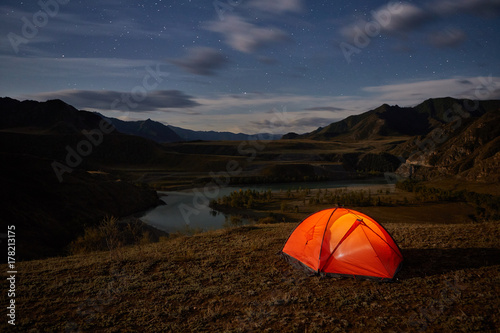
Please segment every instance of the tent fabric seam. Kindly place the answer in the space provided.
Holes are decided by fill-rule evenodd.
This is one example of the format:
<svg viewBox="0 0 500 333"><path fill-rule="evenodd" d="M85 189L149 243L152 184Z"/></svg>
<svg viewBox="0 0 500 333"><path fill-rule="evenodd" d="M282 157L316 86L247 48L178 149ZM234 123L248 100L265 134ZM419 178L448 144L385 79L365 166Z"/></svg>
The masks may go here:
<svg viewBox="0 0 500 333"><path fill-rule="evenodd" d="M372 242L370 238L366 233L366 231L362 228L361 228L366 238L373 250L377 257L377 258L382 265L387 275L390 275L389 271L388 271L386 266L381 259ZM367 225L363 221L362 225L366 227L373 233L379 237L384 243L388 245L390 249L394 252L394 251L390 245L381 237Z"/></svg>
<svg viewBox="0 0 500 333"><path fill-rule="evenodd" d="M356 221L343 236L335 248L329 255L325 262L325 263L321 269L323 269L327 264L333 256L333 255L343 242L353 233L355 229L357 229L360 224Z"/></svg>
<svg viewBox="0 0 500 333"><path fill-rule="evenodd" d="M388 231L378 222L361 212L355 211L342 207L332 207L311 214L297 224L288 236L282 249L279 253L287 261L294 266L314 275L343 277L350 276L356 278L384 281L393 281L403 264L404 259L400 248ZM351 269L343 266L342 260L338 263L333 259L335 254L339 252L339 248L349 239L354 232L357 236L348 245L364 249L355 257L360 260L367 256L365 261L370 263L365 267L357 265ZM309 236L315 238L311 248L307 246ZM355 230L361 225L368 228L362 228L362 234ZM319 226L324 227L323 231L317 230ZM341 231L348 229L342 235ZM330 237L326 238L327 232Z"/></svg>
<svg viewBox="0 0 500 333"><path fill-rule="evenodd" d="M327 222L324 229L322 239L320 246L320 248L318 260L318 267L317 271L318 273L321 271L322 267L320 267L321 263L321 257L323 249L323 244L327 229L328 229L328 226L333 215L338 208L335 208L332 212L328 218Z"/></svg>
<svg viewBox="0 0 500 333"><path fill-rule="evenodd" d="M401 258L403 257L383 238L369 226L364 223L365 226L370 230L384 242L393 252ZM387 231L384 227L377 222L382 229L392 238L392 237ZM398 248L399 252L400 252L399 246ZM371 245L371 242L370 243ZM397 244L396 245L397 247Z"/></svg>

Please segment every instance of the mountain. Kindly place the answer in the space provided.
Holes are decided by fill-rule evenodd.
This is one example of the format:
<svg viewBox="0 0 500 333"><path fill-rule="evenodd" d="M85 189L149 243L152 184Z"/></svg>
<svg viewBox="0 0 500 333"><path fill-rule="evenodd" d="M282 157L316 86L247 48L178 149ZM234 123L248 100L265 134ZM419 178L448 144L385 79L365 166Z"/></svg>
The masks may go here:
<svg viewBox="0 0 500 333"><path fill-rule="evenodd" d="M276 140L281 138L282 134L274 134L264 133L251 135L242 133L223 132L211 131L196 131L182 128L170 125L167 126L171 129L185 141L195 141L199 140L206 141L235 141L256 140L260 138L264 138L270 140Z"/></svg>
<svg viewBox="0 0 500 333"><path fill-rule="evenodd" d="M107 120L119 131L126 134L140 136L154 141L159 143L189 141L235 141L256 140L262 138L269 140L276 140L281 138L281 134L273 134L265 133L252 135L240 133L209 131L197 131L169 125L165 125L159 122L148 119L144 121L125 121L118 119L104 116L100 114L99 115Z"/></svg>
<svg viewBox="0 0 500 333"><path fill-rule="evenodd" d="M167 126L159 122L149 119L142 121L125 121L115 118L106 117L99 115L108 121L120 132L126 134L139 136L159 143L174 142L185 141L177 133Z"/></svg>
<svg viewBox="0 0 500 333"><path fill-rule="evenodd" d="M303 138L317 140L328 140L333 138L358 141L390 136L406 136L425 135L435 128L446 123L446 115L448 110L453 110L454 104L463 105L466 101L448 98L429 99L414 107L406 107L392 106L385 104L377 108L358 115L349 116L345 119L309 133L304 134L298 137ZM474 112L475 116L484 114L489 106L488 102L481 101Z"/></svg>
<svg viewBox="0 0 500 333"><path fill-rule="evenodd" d="M152 184L158 188L169 188L181 185L191 187L206 184L212 180L207 174L226 174L229 167L228 161L235 162L242 171L230 179L233 183L341 179L396 171L399 175L421 179L455 178L459 180L498 184L500 180L500 101L470 101L447 98L427 100L412 108L384 105L360 115L350 117L305 135L287 134L288 140L278 140L265 143L220 141L214 142L180 142L164 145L138 135L151 135L157 140L173 140L174 136L160 136L166 128L173 132L171 127L149 120L131 123L116 121L117 125L135 130L134 135L124 134L117 130L107 131L112 126L99 115L93 112L79 111L60 100L51 100L46 102L20 101L8 98L0 98L0 157L5 163L0 164L0 184L2 184L0 225L15 223L23 243L16 249L20 260L63 254L67 245L88 227L96 225L106 215L122 217L158 204L157 193L142 184ZM192 135L200 132L185 130Z"/></svg>
<svg viewBox="0 0 500 333"><path fill-rule="evenodd" d="M463 109L461 117L456 114L453 121L435 129L426 135L413 138L399 148L406 159L397 171L401 176L431 179L453 176L465 180L492 183L500 183L500 100L496 103L490 102L490 110L484 113L474 114Z"/></svg>
<svg viewBox="0 0 500 333"><path fill-rule="evenodd" d="M396 172L401 176L428 179L440 177L456 177L470 181L491 182L500 182L500 100L475 101L447 98L429 99L413 107L392 106L385 104L377 108L358 115L351 116L345 119L302 135L288 134L282 139L307 139L327 141L357 142L369 140L381 140L385 138L398 137L404 140L385 152L402 163Z"/></svg>
<svg viewBox="0 0 500 333"><path fill-rule="evenodd" d="M102 118L92 112L80 111L60 100L49 100L45 102L29 101L20 101L6 97L7 98L0 98L0 130L5 129L12 131L42 131L46 133L75 134L83 130L91 130L99 127Z"/></svg>
<svg viewBox="0 0 500 333"><path fill-rule="evenodd" d="M107 215L122 217L142 211L157 205L159 201L156 192L128 181L121 175L113 174L109 169L114 166L147 165L152 162L165 163L170 160L160 145L140 137L124 135L115 131L108 132L110 125L99 116L91 112L79 111L58 99L45 102L27 101L22 102L8 98L0 98L0 159L6 163L0 163L0 182L2 189L0 196L0 225L16 224L16 237L22 241L16 244L16 260L24 260L64 254L67 246L72 240L83 233L85 228L97 224Z"/></svg>
<svg viewBox="0 0 500 333"><path fill-rule="evenodd" d="M413 135L422 134L426 132L429 126L425 115L420 114L411 108L402 108L398 106L390 106L385 104L375 109L358 115L350 116L343 120L331 124L310 133L298 137L316 140L327 140L341 136L344 139L348 139L357 141L360 140L373 139L381 136L402 135Z"/></svg>

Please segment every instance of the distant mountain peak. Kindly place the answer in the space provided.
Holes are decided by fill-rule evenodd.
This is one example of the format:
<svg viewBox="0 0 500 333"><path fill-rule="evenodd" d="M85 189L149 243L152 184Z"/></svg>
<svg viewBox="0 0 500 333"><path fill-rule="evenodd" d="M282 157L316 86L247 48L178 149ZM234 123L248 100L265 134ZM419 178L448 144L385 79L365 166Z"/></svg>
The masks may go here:
<svg viewBox="0 0 500 333"><path fill-rule="evenodd" d="M138 136L160 143L170 142L174 142L183 141L183 139L167 126L159 122L154 121L149 118L145 120L135 121L125 121L115 118L104 117L120 132L126 134Z"/></svg>
<svg viewBox="0 0 500 333"><path fill-rule="evenodd" d="M328 140L332 138L341 136L345 139L359 140L366 139L373 139L390 135L400 135L404 136L425 135L437 126L445 122L446 117L444 113L453 108L455 104L463 105L465 101L448 97L442 98L431 98L413 107L401 107L385 103L374 109L357 115L353 115L307 134L303 134L298 138L304 138L320 140ZM480 107L475 111L479 116L484 110Z"/></svg>

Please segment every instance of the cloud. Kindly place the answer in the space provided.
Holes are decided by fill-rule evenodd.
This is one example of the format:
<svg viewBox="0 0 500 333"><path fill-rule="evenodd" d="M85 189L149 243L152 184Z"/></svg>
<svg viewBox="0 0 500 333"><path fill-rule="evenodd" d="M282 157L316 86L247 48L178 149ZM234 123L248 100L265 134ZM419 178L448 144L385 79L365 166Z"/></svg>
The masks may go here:
<svg viewBox="0 0 500 333"><path fill-rule="evenodd" d="M272 120L266 119L254 121L251 121L250 124L257 128L265 129L269 128L278 127L282 127L285 132L289 129L293 129L309 127L315 128L322 127L332 123L341 119L337 119L318 117L304 117L302 118L297 118L286 121Z"/></svg>
<svg viewBox="0 0 500 333"><path fill-rule="evenodd" d="M228 61L226 57L220 52L212 48L206 47L196 47L188 50L187 56L180 58L174 59L170 59L169 62L176 65L185 70L191 73L199 75L215 75L215 70L224 67Z"/></svg>
<svg viewBox="0 0 500 333"><path fill-rule="evenodd" d="M277 13L277 14L285 12L300 12L303 8L301 0L275 0L271 1L267 0L252 0L248 5L249 7L257 9L263 11L273 13Z"/></svg>
<svg viewBox="0 0 500 333"><path fill-rule="evenodd" d="M47 57L28 57L6 56L0 55L0 72L6 76L22 78L21 76L33 77L33 74L39 72L43 67L43 78L39 80L44 80L63 77L66 81L70 77L78 77L93 78L102 80L108 78L115 79L132 78L140 80L148 73L147 67L159 71L164 75L167 64L160 63L147 59L100 58L73 58L67 57L63 58Z"/></svg>
<svg viewBox="0 0 500 333"><path fill-rule="evenodd" d="M266 46L272 45L276 43L281 43L290 40L289 36L281 29L273 28L267 28L259 27L236 15L228 15L223 21L212 21L207 23L205 27L207 30L217 32L225 36L225 43L237 50L246 53L252 53Z"/></svg>
<svg viewBox="0 0 500 333"><path fill-rule="evenodd" d="M326 111L333 112L344 111L345 109L337 107L321 106L317 107L313 107L307 108L304 110L309 111Z"/></svg>
<svg viewBox="0 0 500 333"><path fill-rule="evenodd" d="M473 14L486 17L494 17L500 15L500 1L496 0L442 0L436 2L432 4L432 10L440 14L444 15L467 14L473 13Z"/></svg>
<svg viewBox="0 0 500 333"><path fill-rule="evenodd" d="M426 98L450 97L474 99L490 99L494 98L494 92L500 88L500 77L470 77L466 78L457 78L434 80L427 80L409 83L402 83L390 85L364 87L363 91L376 94L379 101L386 103L402 103L405 105L410 105L418 103L422 101L422 95Z"/></svg>
<svg viewBox="0 0 500 333"><path fill-rule="evenodd" d="M308 132L355 114L359 114L376 108L385 103L392 105L409 106L414 106L429 98L444 97L448 96L458 98L481 99L494 99L500 97L500 77L454 77L446 79L435 80L425 79L415 82L396 82L390 85L369 86L365 87L356 95L325 95L257 93L250 93L237 95L227 94L212 94L205 96L199 96L194 100L201 105L195 109L199 114L195 117L186 117L186 109L180 109L184 113L178 112L164 113L156 120L162 120L178 126L199 130L228 130L247 133L258 133L262 132L283 133L293 132L300 133ZM331 107L332 112L324 110ZM338 110L333 112L333 105Z"/></svg>
<svg viewBox="0 0 500 333"><path fill-rule="evenodd" d="M155 30L148 29L134 18L132 12L123 9L123 5L119 5L110 1L100 7L100 15L81 15L87 10L86 5L71 3L71 6L59 6L54 15L48 15L46 20L42 27L36 25L27 41L22 42L23 35L24 18L33 23L33 16L43 8L39 6L33 7L31 12L16 7L0 5L0 12L2 16L0 23L0 35L7 37L12 33L11 38L5 39L11 49L9 53L36 56L48 56L53 50L53 46L65 41L77 39L84 41L99 38L113 38L117 40L125 37L137 40L154 37L160 39L171 39L173 35L181 32L181 27L169 27L170 34L160 34ZM108 15L109 19L104 18ZM115 12L116 16L111 13ZM40 1L40 3L48 1Z"/></svg>
<svg viewBox="0 0 500 333"><path fill-rule="evenodd" d="M342 36L350 41L355 41L362 34L386 33L400 35L418 27L431 20L432 16L419 7L406 3L399 4L392 4L381 7L371 13L371 19L369 22L363 19L341 28L340 32Z"/></svg>
<svg viewBox="0 0 500 333"><path fill-rule="evenodd" d="M292 123L293 126L298 127L312 126L313 127L323 127L337 121L341 120L343 118L337 119L328 118L316 117L307 117L303 118L295 119Z"/></svg>
<svg viewBox="0 0 500 333"><path fill-rule="evenodd" d="M92 108L103 110L115 110L139 112L158 111L167 111L172 108L187 108L201 105L192 99L194 98L178 90L165 90L151 91L144 94L138 91L126 93L124 92L104 90L100 91L86 90L64 90L54 92L42 93L24 97L39 100L60 99L71 105L79 109Z"/></svg>
<svg viewBox="0 0 500 333"><path fill-rule="evenodd" d="M432 22L443 20L450 16L467 15L477 15L489 18L495 17L500 15L500 0L438 0L419 6L405 2L399 3L392 3L379 8L371 12L370 19L361 19L340 28L340 34L349 42L354 42L365 36L374 37L374 35L383 34L404 37L411 32L417 31L424 26ZM461 44L466 38L466 33L458 29L452 29L428 38L430 44L436 47L452 47Z"/></svg>
<svg viewBox="0 0 500 333"><path fill-rule="evenodd" d="M442 48L443 47L455 47L463 43L466 39L466 34L462 30L455 28L448 28L448 29L429 35L429 42L434 46Z"/></svg>
<svg viewBox="0 0 500 333"><path fill-rule="evenodd" d="M425 11L420 8L408 3L402 3L392 7L389 5L378 10L373 13L373 18L382 17L384 12L389 12L390 18L385 25L381 19L380 21L383 30L388 32L397 33L411 30L416 28L431 20L432 16L431 14Z"/></svg>

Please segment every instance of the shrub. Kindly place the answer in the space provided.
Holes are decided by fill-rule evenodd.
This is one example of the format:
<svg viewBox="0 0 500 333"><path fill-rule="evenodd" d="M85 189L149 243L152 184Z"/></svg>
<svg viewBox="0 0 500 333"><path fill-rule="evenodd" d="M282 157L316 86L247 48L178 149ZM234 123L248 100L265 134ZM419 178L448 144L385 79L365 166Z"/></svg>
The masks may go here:
<svg viewBox="0 0 500 333"><path fill-rule="evenodd" d="M405 180L396 184L397 188L414 193L417 200L422 202L431 201L441 201L464 202L474 206L476 215L484 220L500 218L500 196L473 192L462 190L458 191L446 190L439 188L427 187L415 180Z"/></svg>
<svg viewBox="0 0 500 333"><path fill-rule="evenodd" d="M137 244L141 245L152 242L152 237L149 231L145 230L141 227L141 223L137 222L125 223L119 223L118 218L112 216L104 218L98 226L89 227L84 230L84 234L69 244L69 252L72 254L82 254L97 251L114 251L125 245Z"/></svg>
<svg viewBox="0 0 500 333"><path fill-rule="evenodd" d="M273 224L278 222L276 218L274 217L269 216L267 217L266 217L259 219L257 223L260 224Z"/></svg>

